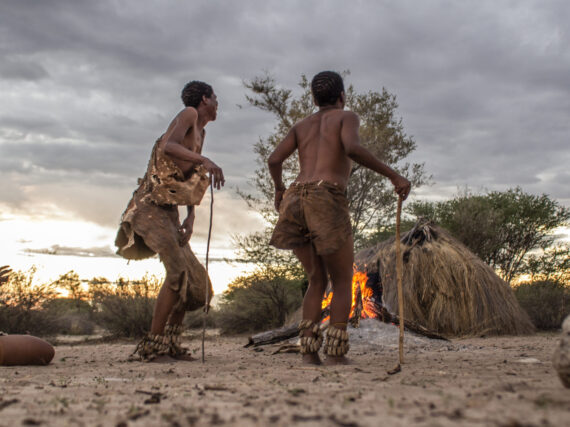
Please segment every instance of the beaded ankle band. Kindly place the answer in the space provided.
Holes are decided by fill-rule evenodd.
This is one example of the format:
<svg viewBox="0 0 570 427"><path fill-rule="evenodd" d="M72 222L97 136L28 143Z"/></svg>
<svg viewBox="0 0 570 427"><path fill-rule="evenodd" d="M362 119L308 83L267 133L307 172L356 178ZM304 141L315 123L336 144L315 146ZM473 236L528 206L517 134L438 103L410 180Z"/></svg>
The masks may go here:
<svg viewBox="0 0 570 427"><path fill-rule="evenodd" d="M132 355L131 359L146 361L151 361L159 356L166 355L174 357L189 353L187 349L181 346L180 336L181 336L182 329L181 325L166 324L164 331L164 335L148 333L138 344Z"/></svg>
<svg viewBox="0 0 570 427"><path fill-rule="evenodd" d="M319 325L310 320L302 320L299 325L300 335L300 353L303 354L317 353L321 347L323 340L323 335ZM315 336L304 336L305 330L310 330Z"/></svg>
<svg viewBox="0 0 570 427"><path fill-rule="evenodd" d="M171 324L167 324L165 327L165 336L168 340L169 346L169 354L172 356L177 356L189 353L187 349L181 346L181 341L182 325L180 324L175 325Z"/></svg>
<svg viewBox="0 0 570 427"><path fill-rule="evenodd" d="M148 333L138 344L132 355L132 356L137 355L140 360L147 361L151 361L157 357L163 355L169 354L169 338L163 335L155 334Z"/></svg>
<svg viewBox="0 0 570 427"><path fill-rule="evenodd" d="M327 330L327 334L324 349L325 354L329 356L344 356L349 350L348 338L349 338L347 330L339 329L332 325L330 325Z"/></svg>

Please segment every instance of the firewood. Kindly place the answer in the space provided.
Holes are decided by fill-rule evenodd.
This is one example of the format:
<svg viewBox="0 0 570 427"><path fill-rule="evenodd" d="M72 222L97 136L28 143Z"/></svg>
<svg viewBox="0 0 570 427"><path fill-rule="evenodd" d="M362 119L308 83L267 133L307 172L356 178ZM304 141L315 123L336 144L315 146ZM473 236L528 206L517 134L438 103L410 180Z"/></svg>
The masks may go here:
<svg viewBox="0 0 570 427"><path fill-rule="evenodd" d="M283 341L294 337L298 335L299 331L298 327L298 323L294 323L294 324L277 329L272 330L259 333L255 335L248 337L248 343L244 347L257 346L271 344Z"/></svg>

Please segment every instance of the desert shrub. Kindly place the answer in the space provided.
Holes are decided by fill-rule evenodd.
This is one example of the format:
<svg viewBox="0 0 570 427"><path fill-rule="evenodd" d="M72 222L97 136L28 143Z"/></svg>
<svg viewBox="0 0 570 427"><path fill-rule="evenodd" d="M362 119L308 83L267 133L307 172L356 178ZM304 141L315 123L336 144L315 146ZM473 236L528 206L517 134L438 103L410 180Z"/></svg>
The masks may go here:
<svg viewBox="0 0 570 427"><path fill-rule="evenodd" d="M287 315L299 307L302 299L301 288L303 281L289 278L286 273L280 270L266 269L245 277L241 277L235 280L224 294L216 319L216 323L222 334L240 333L264 330L278 327L284 324Z"/></svg>
<svg viewBox="0 0 570 427"><path fill-rule="evenodd" d="M0 295L0 330L10 334L30 334L40 336L47 336L57 334L60 325L58 317L52 312L44 308L47 303L56 297L55 287L51 284L34 284L34 277L36 270L34 266L26 272L19 271L12 273L7 282L3 286Z"/></svg>
<svg viewBox="0 0 570 427"><path fill-rule="evenodd" d="M75 298L56 298L46 302L43 306L43 309L54 316L58 319L58 333L69 335L88 335L92 334L95 328L94 314L92 305L87 301Z"/></svg>
<svg viewBox="0 0 570 427"><path fill-rule="evenodd" d="M183 324L187 328L192 329L203 328L204 314L203 308L198 310L187 312L185 316ZM208 313L206 317L206 328L213 328L217 327L217 322L219 314L218 310L211 308Z"/></svg>
<svg viewBox="0 0 570 427"><path fill-rule="evenodd" d="M565 317L570 314L570 288L563 283L554 281L537 281L535 282L523 283L514 288L514 292L521 306L526 310L535 326L539 329L547 330L560 328Z"/></svg>
<svg viewBox="0 0 570 427"><path fill-rule="evenodd" d="M8 334L30 334L36 336L52 336L58 334L61 328L60 319L45 310L37 309L28 310L21 307L10 306L0 307L0 330Z"/></svg>
<svg viewBox="0 0 570 427"><path fill-rule="evenodd" d="M149 331L152 319L153 310L160 284L160 280L153 276L145 276L142 280L130 281L121 278L113 285L103 283L90 283L90 293L94 309L94 321L115 336L122 337L141 337Z"/></svg>
<svg viewBox="0 0 570 427"><path fill-rule="evenodd" d="M96 326L96 323L83 313L68 313L58 318L58 333L68 335L89 335L93 334Z"/></svg>
<svg viewBox="0 0 570 427"><path fill-rule="evenodd" d="M97 312L95 318L97 323L109 331L112 335L120 337L140 337L147 333L150 329L155 299L141 296L126 296L108 295L99 300L100 312Z"/></svg>

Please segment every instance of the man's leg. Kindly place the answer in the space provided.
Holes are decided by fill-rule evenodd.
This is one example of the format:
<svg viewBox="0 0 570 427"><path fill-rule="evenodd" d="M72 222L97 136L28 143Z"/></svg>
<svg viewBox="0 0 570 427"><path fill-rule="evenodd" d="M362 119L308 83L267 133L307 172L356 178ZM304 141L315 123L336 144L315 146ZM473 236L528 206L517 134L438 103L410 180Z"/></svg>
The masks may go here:
<svg viewBox="0 0 570 427"><path fill-rule="evenodd" d="M179 340L181 329L178 329L182 323L185 314L185 310L181 310L175 311L174 308L180 297L178 292L173 291L165 280L160 290L154 309L150 333L153 335L166 336L171 339ZM171 362L175 359L180 360L192 361L194 359L180 347L180 342L176 340L176 347L180 349L180 354L162 355L154 358L152 361L157 362Z"/></svg>
<svg viewBox="0 0 570 427"><path fill-rule="evenodd" d="M179 297L178 293L172 290L165 281L162 286L159 293L155 304L151 326L151 333L154 334L163 335L165 326L171 315L172 314L174 305L178 302Z"/></svg>
<svg viewBox="0 0 570 427"><path fill-rule="evenodd" d="M160 361L164 359L174 361L164 354L172 354L172 328L168 325L169 317L172 317L173 309L181 297L173 284L179 281L186 268L185 258L182 250L179 246L179 230L178 210L154 205L149 203L138 203L136 214L132 219L131 225L137 237L142 239L149 252L157 253L166 270L166 278L160 289L154 308L150 331L137 346L135 352L144 360Z"/></svg>
<svg viewBox="0 0 570 427"><path fill-rule="evenodd" d="M353 240L351 235L336 253L322 256L325 266L330 276L332 284L333 292L332 300L330 306L330 325L335 328L346 332L348 319L350 312L352 300L352 283L354 258L353 249ZM347 363L347 359L343 356L333 356L327 355L327 364L343 364Z"/></svg>
<svg viewBox="0 0 570 427"><path fill-rule="evenodd" d="M190 355L189 350L181 346L182 323L187 310L195 310L204 307L207 292L210 301L212 297L213 291L206 271L188 245L181 247L177 245L160 252L160 257L166 268L167 276L157 303L153 324L158 328L166 323L164 334L170 341L170 355L178 360L194 360Z"/></svg>
<svg viewBox="0 0 570 427"><path fill-rule="evenodd" d="M293 250L294 253L300 261L307 275L309 281L309 285L304 297L303 304L303 320L309 320L319 325L321 318L322 306L321 308L322 301L327 284L327 273L321 258L316 253L312 245L308 244ZM311 364L320 364L321 362L317 353L309 353L303 355L303 362ZM305 329L304 336L314 336L314 333L309 329Z"/></svg>
<svg viewBox="0 0 570 427"><path fill-rule="evenodd" d="M168 345L168 350L169 354L155 358L154 361L162 362L167 361L173 361L172 357L179 358L176 354L174 341L178 339L180 332L179 326L182 322L185 312L174 311L174 308L180 300L180 296L179 292L173 289L172 285L183 280L185 264L183 250L177 246L177 242L171 241L172 245L167 246L158 252L159 256L165 267L166 271L166 276L160 290L155 304L151 326L150 334L162 337ZM168 238L172 237L169 233Z"/></svg>
<svg viewBox="0 0 570 427"><path fill-rule="evenodd" d="M165 280L158 295L154 308L150 332L143 339L137 346L135 352L142 360L160 363L168 363L176 361L167 353L170 353L170 346L166 340L165 334L166 324L174 306L178 299L178 294L170 289Z"/></svg>

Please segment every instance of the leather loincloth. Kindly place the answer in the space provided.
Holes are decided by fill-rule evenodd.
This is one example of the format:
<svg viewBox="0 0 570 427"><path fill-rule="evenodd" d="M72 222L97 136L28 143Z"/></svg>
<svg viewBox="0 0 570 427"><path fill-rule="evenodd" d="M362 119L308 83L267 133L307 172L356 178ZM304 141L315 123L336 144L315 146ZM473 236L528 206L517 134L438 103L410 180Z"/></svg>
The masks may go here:
<svg viewBox="0 0 570 427"><path fill-rule="evenodd" d="M334 253L340 249L343 244L352 233L348 204L345 194L336 185L322 181L307 183L293 183L284 194L280 206L279 217L271 238L270 244L280 249L293 249L307 244L312 243L318 255L326 255Z"/></svg>

